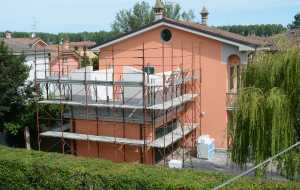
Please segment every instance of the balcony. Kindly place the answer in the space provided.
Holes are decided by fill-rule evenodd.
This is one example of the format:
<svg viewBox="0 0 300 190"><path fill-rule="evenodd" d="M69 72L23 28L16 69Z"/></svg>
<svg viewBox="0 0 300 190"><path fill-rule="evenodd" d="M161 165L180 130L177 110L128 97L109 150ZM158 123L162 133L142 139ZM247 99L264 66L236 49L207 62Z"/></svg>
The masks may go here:
<svg viewBox="0 0 300 190"><path fill-rule="evenodd" d="M238 96L237 92L228 92L227 95L226 102L226 106L228 111L231 111L235 109L235 103L237 99L237 94Z"/></svg>

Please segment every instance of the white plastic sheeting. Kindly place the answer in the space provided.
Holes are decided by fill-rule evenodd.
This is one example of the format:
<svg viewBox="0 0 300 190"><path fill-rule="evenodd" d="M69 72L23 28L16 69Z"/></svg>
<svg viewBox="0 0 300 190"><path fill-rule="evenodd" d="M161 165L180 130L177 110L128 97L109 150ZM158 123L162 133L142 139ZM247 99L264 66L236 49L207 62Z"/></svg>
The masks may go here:
<svg viewBox="0 0 300 190"><path fill-rule="evenodd" d="M85 96L86 94L94 101L99 100L111 100L113 97L113 87L111 86L107 86L99 85L91 86L90 85L88 89L84 89L87 87L83 84L72 84L72 96ZM97 81L101 81L112 82L113 73L113 69L108 69L96 71L93 71L93 67L91 66L87 66L89 67L82 68L74 71L69 74L68 79L69 80L78 80Z"/></svg>

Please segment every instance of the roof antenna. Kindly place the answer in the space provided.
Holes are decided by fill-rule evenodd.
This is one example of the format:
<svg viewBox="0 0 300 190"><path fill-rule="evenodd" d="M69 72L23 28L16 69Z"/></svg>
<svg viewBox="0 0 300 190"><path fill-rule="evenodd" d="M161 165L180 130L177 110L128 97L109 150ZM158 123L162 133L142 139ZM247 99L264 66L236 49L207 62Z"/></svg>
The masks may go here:
<svg viewBox="0 0 300 190"><path fill-rule="evenodd" d="M36 38L36 32L37 24L36 17L33 18L32 31L31 38Z"/></svg>

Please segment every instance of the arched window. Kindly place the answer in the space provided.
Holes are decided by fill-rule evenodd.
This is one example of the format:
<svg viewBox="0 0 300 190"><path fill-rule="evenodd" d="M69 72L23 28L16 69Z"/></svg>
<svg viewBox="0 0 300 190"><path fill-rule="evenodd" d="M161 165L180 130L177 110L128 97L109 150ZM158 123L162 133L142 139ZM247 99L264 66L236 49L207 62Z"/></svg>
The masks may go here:
<svg viewBox="0 0 300 190"><path fill-rule="evenodd" d="M229 92L237 92L238 87L239 89L240 77L240 71L241 67L240 62L241 64L240 57L237 55L232 55L228 57L229 74L229 82L228 86L229 88Z"/></svg>

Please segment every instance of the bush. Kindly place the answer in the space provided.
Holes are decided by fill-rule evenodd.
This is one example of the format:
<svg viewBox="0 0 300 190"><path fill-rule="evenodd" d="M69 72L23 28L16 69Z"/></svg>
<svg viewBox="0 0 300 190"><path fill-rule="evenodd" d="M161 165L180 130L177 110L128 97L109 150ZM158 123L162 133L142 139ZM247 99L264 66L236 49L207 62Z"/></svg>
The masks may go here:
<svg viewBox="0 0 300 190"><path fill-rule="evenodd" d="M118 190L125 189L166 189L170 190L175 189L210 189L223 182L231 177L219 173L194 171L189 169L179 170L172 170L160 167L152 166L148 166L137 164L117 164L107 161L92 159L87 159L71 156L52 153L46 153L34 151L28 151L20 149L13 149L0 146L0 190L43 189L51 190L58 189L87 189L91 190L96 189L103 189L107 190L112 189ZM243 178L234 184L226 188L229 189L300 189L300 184L296 183L288 182L264 180L260 180L256 178Z"/></svg>

